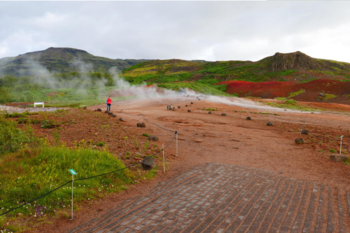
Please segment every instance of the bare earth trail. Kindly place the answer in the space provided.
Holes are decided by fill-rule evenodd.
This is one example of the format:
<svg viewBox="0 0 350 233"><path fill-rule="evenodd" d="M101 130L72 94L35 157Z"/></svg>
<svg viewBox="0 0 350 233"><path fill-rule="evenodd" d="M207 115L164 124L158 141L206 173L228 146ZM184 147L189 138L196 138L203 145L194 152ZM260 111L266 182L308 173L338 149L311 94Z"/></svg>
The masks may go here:
<svg viewBox="0 0 350 233"><path fill-rule="evenodd" d="M129 190L130 198L124 197L109 200L109 204L104 203L104 211L93 216L88 215L65 227L61 226L60 231L81 232L350 232L350 169L347 165L330 161L327 154L320 154L312 144L296 145L293 140L300 137L299 130L302 122L306 122L305 128L315 132L326 132L330 134L340 129L347 135L350 125L349 116L335 114L281 113L277 115L253 114L248 112L261 112L261 110L247 109L194 99L181 99L177 100L126 101L112 104L112 111L120 117L126 118L129 126L136 126L137 122L143 122L141 114L149 121L179 132L179 157L174 157L175 149L173 145L166 152L166 157L172 156L166 175L141 185L142 189ZM161 142L167 144L173 135L146 123L146 128L149 133L160 137ZM167 102L176 107L176 111L166 111ZM219 109L209 114L204 108L214 107ZM266 126L267 121L272 121L275 126ZM102 105L90 107L91 111L97 107L106 108ZM228 116L220 116L223 111ZM251 117L250 121L246 120L247 115Z"/></svg>

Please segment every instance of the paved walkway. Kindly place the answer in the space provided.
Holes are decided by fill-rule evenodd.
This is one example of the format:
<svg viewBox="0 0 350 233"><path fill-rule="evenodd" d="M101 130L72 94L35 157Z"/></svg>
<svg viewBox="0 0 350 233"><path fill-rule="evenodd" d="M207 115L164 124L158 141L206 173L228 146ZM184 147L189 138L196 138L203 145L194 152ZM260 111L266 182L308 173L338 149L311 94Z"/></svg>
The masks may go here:
<svg viewBox="0 0 350 233"><path fill-rule="evenodd" d="M350 232L349 221L350 192L333 187L311 182L307 182L285 177L263 170L224 164L211 163L206 165L197 167L191 171L181 175L170 182L157 187L150 195L128 201L118 208L107 213L102 217L89 222L71 231L72 232Z"/></svg>

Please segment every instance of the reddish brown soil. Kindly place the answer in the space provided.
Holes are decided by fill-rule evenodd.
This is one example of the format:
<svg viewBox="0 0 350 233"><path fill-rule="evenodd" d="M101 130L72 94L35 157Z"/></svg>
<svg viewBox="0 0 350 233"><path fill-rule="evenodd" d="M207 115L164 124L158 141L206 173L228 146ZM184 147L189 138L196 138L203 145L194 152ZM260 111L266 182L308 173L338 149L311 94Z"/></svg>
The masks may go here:
<svg viewBox="0 0 350 233"><path fill-rule="evenodd" d="M256 110L191 99L183 100L171 100L174 106L182 106L174 111L166 111L166 104L170 100L126 101L118 102L118 109L122 108L125 112L136 115L131 116L119 112L113 104L112 109L119 117L123 117L128 121L124 123L118 122L116 118L104 117L104 113L89 111L99 107L103 108L106 106L89 107L89 110L73 110L66 121L75 120L74 124L66 124L63 129L62 139L68 143L73 140L89 139L106 141L107 145L118 156L123 151L117 148L124 134L138 136L142 133L154 134L160 137L158 145L167 143L173 135L170 133L166 134L160 128L154 128L146 123L146 129L136 129L136 123L141 121L142 117L137 115L141 113L150 121L155 122L163 127L179 131L179 156L174 158L175 144L169 147L165 154L170 167L165 175L160 173L156 178L150 181L143 181L137 185L131 186L129 190L91 203L81 204L76 212L74 222L64 218L53 220L53 224L40 226L30 232L65 232L94 218L117 206L127 199L133 197L139 197L148 193L160 182L165 182L199 165L210 162L214 162L258 168L273 171L278 174L302 180L319 182L329 185L350 188L350 175L349 166L343 163L329 161L330 149L339 149L339 143L333 140L344 134L344 144L350 146L350 124L349 117L344 114L318 114L280 113L276 115L258 114ZM303 122L306 122L305 128L321 138L304 135L300 136L299 132ZM294 140L299 137L303 138L307 144L301 145L295 145ZM202 110L204 107L219 108L211 114ZM37 129L39 135L50 135L49 130ZM102 129L101 126L107 123L114 129ZM274 124L271 128L265 124L271 120ZM223 111L227 112L227 116L220 116ZM251 121L246 120L247 115L251 117ZM191 107L192 113L186 112ZM101 137L97 139L96 132ZM191 106L186 109L185 104ZM328 103L323 107L329 107ZM193 106L189 103L193 101Z"/></svg>
<svg viewBox="0 0 350 233"><path fill-rule="evenodd" d="M227 84L227 93L233 94L234 93L238 94L240 97L247 96L259 97L264 98L287 97L290 93L298 91L304 88L305 92L292 98L299 101L325 102L346 104L350 104L350 97L348 96L350 93L350 82L345 82L327 79L319 79L304 83L282 82L262 82L256 83L244 81L224 81L217 84ZM320 97L319 93L324 93L336 95L338 97L324 101Z"/></svg>

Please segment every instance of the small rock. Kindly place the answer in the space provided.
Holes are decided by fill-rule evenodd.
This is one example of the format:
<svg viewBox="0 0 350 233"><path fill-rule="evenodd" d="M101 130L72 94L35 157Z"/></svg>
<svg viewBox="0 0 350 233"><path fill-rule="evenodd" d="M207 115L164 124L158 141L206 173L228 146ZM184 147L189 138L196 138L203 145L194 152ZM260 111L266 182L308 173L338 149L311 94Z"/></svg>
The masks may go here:
<svg viewBox="0 0 350 233"><path fill-rule="evenodd" d="M221 116L227 116L227 114L226 113L222 113Z"/></svg>
<svg viewBox="0 0 350 233"><path fill-rule="evenodd" d="M208 114L212 114L211 110L210 112L209 110Z"/></svg>
<svg viewBox="0 0 350 233"><path fill-rule="evenodd" d="M285 172L281 171L280 170L279 174L283 174Z"/></svg>
<svg viewBox="0 0 350 233"><path fill-rule="evenodd" d="M137 127L145 128L146 127L144 122L140 122L142 123L137 123Z"/></svg>
<svg viewBox="0 0 350 233"><path fill-rule="evenodd" d="M185 105L185 107L188 107L188 105Z"/></svg>
<svg viewBox="0 0 350 233"><path fill-rule="evenodd" d="M267 122L267 126L273 126L273 123L271 122Z"/></svg>
<svg viewBox="0 0 350 233"><path fill-rule="evenodd" d="M246 120L251 120L251 117L247 117Z"/></svg>
<svg viewBox="0 0 350 233"><path fill-rule="evenodd" d="M148 156L150 157L146 157L142 162L142 166L144 170L150 170L155 166L155 162L153 158L154 157Z"/></svg>
<svg viewBox="0 0 350 233"><path fill-rule="evenodd" d="M304 129L304 130L301 131L301 135L302 134L308 135L309 131Z"/></svg>
<svg viewBox="0 0 350 233"><path fill-rule="evenodd" d="M303 139L301 138L297 138L296 140L295 138L295 143L298 144L304 144L305 143Z"/></svg>
<svg viewBox="0 0 350 233"><path fill-rule="evenodd" d="M119 121L121 121L125 122L126 120L123 118L119 118Z"/></svg>
<svg viewBox="0 0 350 233"><path fill-rule="evenodd" d="M106 110L105 113L109 113L110 112Z"/></svg>
<svg viewBox="0 0 350 233"><path fill-rule="evenodd" d="M178 109L180 109L180 106L178 106Z"/></svg>
<svg viewBox="0 0 350 233"><path fill-rule="evenodd" d="M114 114L110 115L113 117L117 117L118 116Z"/></svg>
<svg viewBox="0 0 350 233"><path fill-rule="evenodd" d="M195 139L194 141L198 143L203 142L203 140L199 139Z"/></svg>
<svg viewBox="0 0 350 233"><path fill-rule="evenodd" d="M154 141L158 141L159 139L159 138L153 135L152 134L149 138L149 140Z"/></svg>
<svg viewBox="0 0 350 233"><path fill-rule="evenodd" d="M348 156L341 155L339 154L332 154L334 155L330 155L330 159L336 162L345 162L348 158Z"/></svg>
<svg viewBox="0 0 350 233"><path fill-rule="evenodd" d="M95 110L101 112L102 111L99 107L98 109Z"/></svg>
<svg viewBox="0 0 350 233"><path fill-rule="evenodd" d="M99 208L98 211L99 212L103 211L103 209L101 208Z"/></svg>
<svg viewBox="0 0 350 233"><path fill-rule="evenodd" d="M319 93L319 97L320 96L324 97L326 95L323 93Z"/></svg>
<svg viewBox="0 0 350 233"><path fill-rule="evenodd" d="M112 112L108 112L108 115L112 116L114 114Z"/></svg>
<svg viewBox="0 0 350 233"><path fill-rule="evenodd" d="M188 112L191 112L191 110L188 110Z"/></svg>
<svg viewBox="0 0 350 233"><path fill-rule="evenodd" d="M202 99L197 99L200 101Z"/></svg>
<svg viewBox="0 0 350 233"><path fill-rule="evenodd" d="M190 103L193 104L193 102Z"/></svg>
<svg viewBox="0 0 350 233"><path fill-rule="evenodd" d="M172 105L167 105L167 110L172 110Z"/></svg>

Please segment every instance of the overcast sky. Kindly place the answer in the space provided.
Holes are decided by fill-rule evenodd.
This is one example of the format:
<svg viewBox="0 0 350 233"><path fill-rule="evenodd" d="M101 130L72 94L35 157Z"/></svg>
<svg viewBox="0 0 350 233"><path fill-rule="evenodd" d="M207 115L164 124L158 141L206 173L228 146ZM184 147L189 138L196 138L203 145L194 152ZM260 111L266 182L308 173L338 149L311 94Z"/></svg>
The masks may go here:
<svg viewBox="0 0 350 233"><path fill-rule="evenodd" d="M250 60L255 61L278 52L286 53L300 51L314 57L350 62L350 2L323 1L285 2L268 2L0 2L0 57L15 56L28 52L44 50L50 47L68 47L82 49L94 55L111 58L134 59L169 59L176 58L189 60L200 59L213 61L218 60Z"/></svg>

